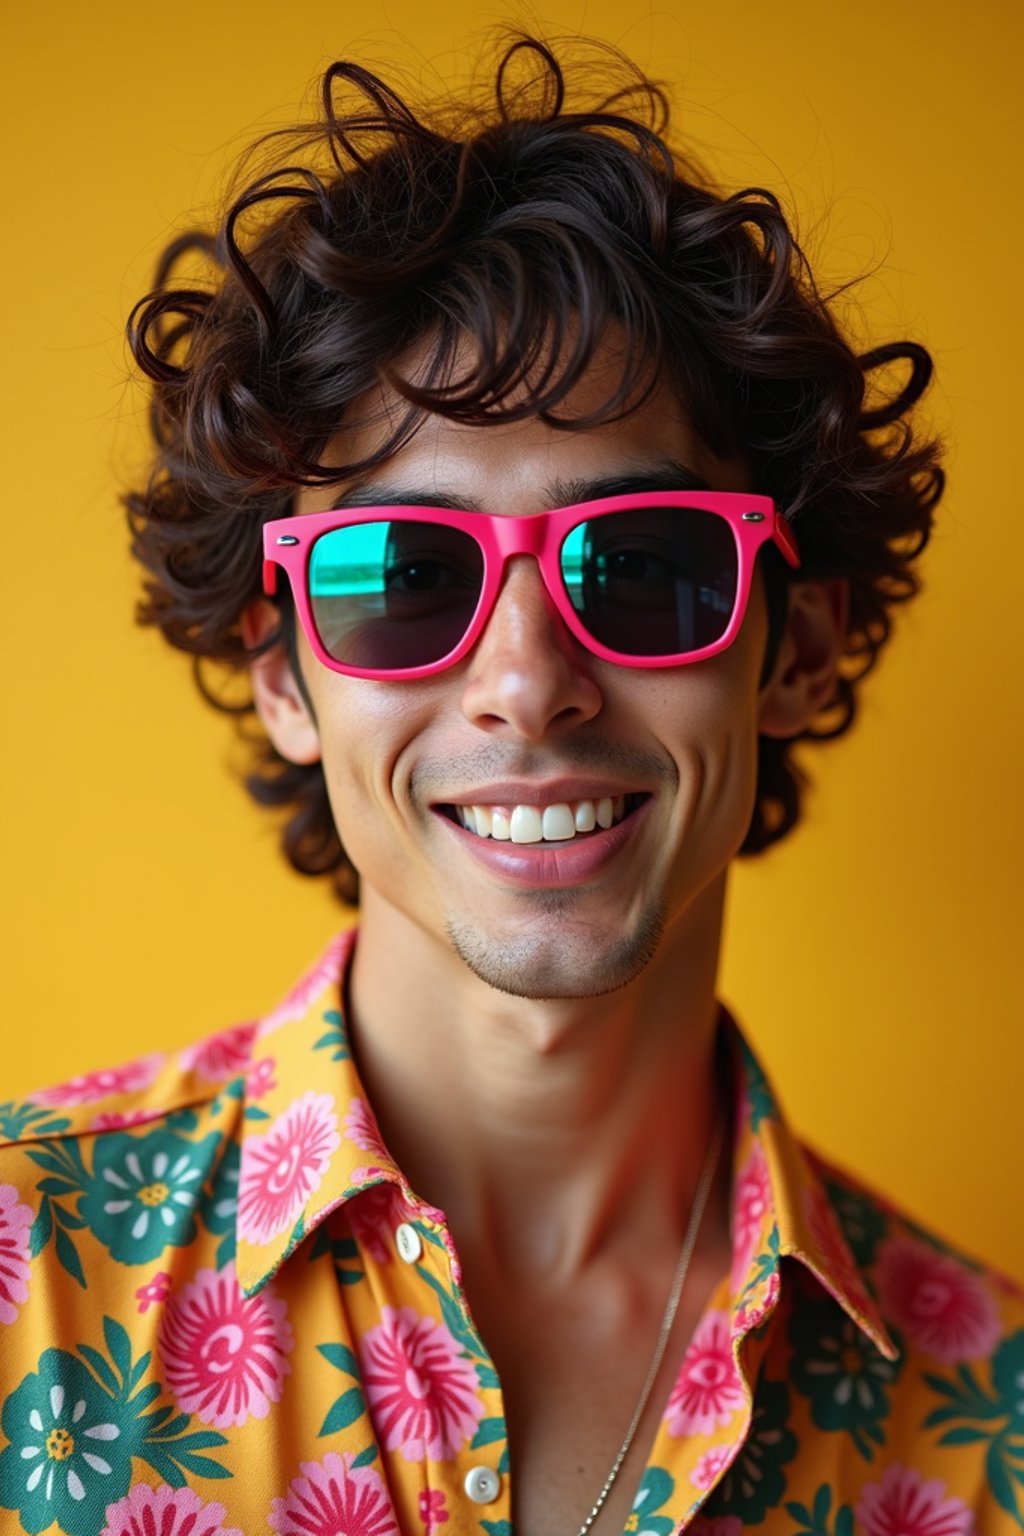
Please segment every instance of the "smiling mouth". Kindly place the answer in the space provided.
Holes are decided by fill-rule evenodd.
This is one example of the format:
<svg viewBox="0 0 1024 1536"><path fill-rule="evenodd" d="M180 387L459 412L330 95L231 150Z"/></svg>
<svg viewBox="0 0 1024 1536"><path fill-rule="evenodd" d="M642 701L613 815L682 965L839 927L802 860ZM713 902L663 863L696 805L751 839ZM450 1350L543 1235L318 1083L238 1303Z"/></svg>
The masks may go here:
<svg viewBox="0 0 1024 1536"><path fill-rule="evenodd" d="M441 808L450 819L476 837L512 842L519 845L571 841L610 829L623 821L647 799L649 795L635 793L567 802L560 802L544 806L524 804L508 805L448 805Z"/></svg>

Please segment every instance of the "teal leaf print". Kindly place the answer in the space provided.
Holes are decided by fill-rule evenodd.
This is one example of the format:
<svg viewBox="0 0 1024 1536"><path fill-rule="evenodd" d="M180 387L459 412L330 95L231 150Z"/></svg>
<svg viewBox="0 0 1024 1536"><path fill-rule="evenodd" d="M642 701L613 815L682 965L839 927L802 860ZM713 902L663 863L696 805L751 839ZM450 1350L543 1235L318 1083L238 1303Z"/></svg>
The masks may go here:
<svg viewBox="0 0 1024 1536"><path fill-rule="evenodd" d="M219 1271L235 1258L236 1246L236 1226L240 1164L240 1147L236 1142L228 1141L208 1187L204 1192L199 1212L200 1219L210 1232L223 1238L216 1249L215 1264Z"/></svg>
<svg viewBox="0 0 1024 1536"><path fill-rule="evenodd" d="M740 1040L740 1044L748 1099L750 1107L750 1127L756 1134L764 1120L772 1121L778 1118L777 1107L763 1070L745 1041Z"/></svg>
<svg viewBox="0 0 1024 1536"><path fill-rule="evenodd" d="M1020 1511L1011 1478L1011 1473L1003 1458L1002 1448L997 1438L990 1445L986 1454L985 1468L987 1480L994 1496L1000 1505L1016 1518L1020 1519Z"/></svg>
<svg viewBox="0 0 1024 1536"><path fill-rule="evenodd" d="M821 1484L816 1492L811 1510L799 1502L790 1502L785 1505L786 1511L796 1523L795 1536L854 1536L854 1518L851 1506L843 1504L837 1509L834 1525L829 1520L832 1502L832 1490L829 1484Z"/></svg>
<svg viewBox="0 0 1024 1536"><path fill-rule="evenodd" d="M228 1443L223 1435L212 1431L190 1431L190 1418L167 1407L145 1412L163 1389L158 1381L139 1385L151 1362L149 1352L134 1360L128 1332L115 1319L103 1317L106 1353L89 1345L78 1345L78 1355L51 1347L3 1404L2 1426L9 1443L0 1456L0 1507L19 1511L23 1529L33 1536L55 1524L69 1536L97 1536L104 1524L107 1505L123 1496L131 1483L133 1458L141 1458L176 1488L185 1484L185 1471L213 1479L231 1475L217 1461L197 1453Z"/></svg>
<svg viewBox="0 0 1024 1536"><path fill-rule="evenodd" d="M489 1536L514 1536L514 1528L511 1522L506 1520L481 1520L480 1524L483 1530L487 1532Z"/></svg>
<svg viewBox="0 0 1024 1536"><path fill-rule="evenodd" d="M992 1377L1003 1411L1008 1414L1011 1427L1016 1434L1024 1434L1024 1329L1004 1340L994 1356L992 1363Z"/></svg>
<svg viewBox="0 0 1024 1536"><path fill-rule="evenodd" d="M45 1247L51 1236L53 1228L53 1220L50 1201L48 1197L44 1196L30 1231L29 1248L31 1257L36 1257Z"/></svg>
<svg viewBox="0 0 1024 1536"><path fill-rule="evenodd" d="M741 1297L741 1303L747 1299L752 1292L768 1282L778 1269L780 1260L780 1232L777 1223L772 1226L768 1239L767 1248L757 1256Z"/></svg>
<svg viewBox="0 0 1024 1536"><path fill-rule="evenodd" d="M358 1380L361 1375L359 1364L354 1352L345 1345L332 1343L317 1345L317 1350L329 1363Z"/></svg>
<svg viewBox="0 0 1024 1536"><path fill-rule="evenodd" d="M84 1220L75 1214L66 1206L54 1204L53 1213L58 1224L68 1230L83 1230L86 1224Z"/></svg>
<svg viewBox="0 0 1024 1536"><path fill-rule="evenodd" d="M454 1338L460 1343L471 1358L487 1360L486 1352L482 1343L469 1321L464 1309L438 1278L420 1267L417 1272L422 1280L434 1290L440 1301L443 1321Z"/></svg>
<svg viewBox="0 0 1024 1536"><path fill-rule="evenodd" d="M6 1101L0 1105L0 1137L9 1141L18 1141L24 1138L56 1134L68 1128L72 1122L69 1117L56 1115L47 1107L29 1102Z"/></svg>
<svg viewBox="0 0 1024 1536"><path fill-rule="evenodd" d="M878 1245L888 1230L888 1220L879 1207L862 1192L853 1190L834 1180L824 1179L824 1186L857 1264L863 1268L869 1267L874 1261Z"/></svg>
<svg viewBox="0 0 1024 1536"><path fill-rule="evenodd" d="M55 1236L55 1250L59 1262L69 1275L85 1290L86 1280L80 1258L73 1242L62 1228L57 1228Z"/></svg>
<svg viewBox="0 0 1024 1536"><path fill-rule="evenodd" d="M1024 1467L1014 1464L1024 1462L1024 1329L1002 1341L991 1362L991 1388L986 1387L971 1368L963 1364L949 1377L927 1374L923 1380L943 1402L924 1417L923 1428L942 1428L937 1444L954 1446L989 1441L985 1459L986 1477L994 1499L1014 1518L1020 1521L1023 1511L1014 1484L1024 1487Z"/></svg>
<svg viewBox="0 0 1024 1536"><path fill-rule="evenodd" d="M482 1419L471 1443L471 1449L479 1449L506 1438L506 1425L503 1417L497 1416Z"/></svg>
<svg viewBox="0 0 1024 1536"><path fill-rule="evenodd" d="M87 1185L89 1176L84 1164L77 1140L68 1140L43 1148L34 1148L27 1153L29 1159L45 1171L46 1176L38 1181L36 1188L42 1195L39 1211L30 1233L30 1246L33 1257L41 1252L50 1240L54 1240L56 1256L62 1268L85 1290L87 1284L82 1264L73 1239L68 1236L68 1231L85 1227L85 1221L61 1201L77 1200Z"/></svg>
<svg viewBox="0 0 1024 1536"><path fill-rule="evenodd" d="M349 1059L350 1053L341 1012L331 1009L323 1013L323 1021L330 1027L315 1043L314 1050L328 1049L331 1053L328 1059L334 1061Z"/></svg>
<svg viewBox="0 0 1024 1536"><path fill-rule="evenodd" d="M335 1401L326 1416L317 1435L322 1437L336 1432L356 1422L366 1411L365 1399L360 1387L352 1387Z"/></svg>
<svg viewBox="0 0 1024 1536"><path fill-rule="evenodd" d="M325 1224L321 1224L316 1230L310 1248L308 1258L311 1263L330 1253L334 1263L336 1277L341 1285L356 1284L364 1279L365 1273L360 1264L360 1255L356 1240L349 1235L335 1237L329 1233Z"/></svg>
<svg viewBox="0 0 1024 1536"><path fill-rule="evenodd" d="M750 1428L741 1449L712 1496L716 1512L737 1516L743 1524L759 1525L767 1511L781 1504L788 1483L783 1468L794 1459L797 1451L797 1439L788 1426L790 1400L787 1385L762 1378L758 1385L752 1411Z"/></svg>
<svg viewBox="0 0 1024 1536"><path fill-rule="evenodd" d="M473 1362L479 1382L481 1379L481 1367L492 1376L496 1385L498 1379L484 1346L469 1320L466 1310L456 1295L449 1291L440 1279L421 1266L415 1272L434 1292L439 1299L443 1322L456 1343L460 1345L465 1356ZM507 1441L507 1424L502 1416L483 1419L478 1426L476 1436L472 1443L474 1447L503 1444L498 1465L499 1472L508 1473L509 1455Z"/></svg>
<svg viewBox="0 0 1024 1536"><path fill-rule="evenodd" d="M354 1457L351 1464L353 1468L357 1468L370 1465L377 1459L377 1447L371 1444Z"/></svg>
<svg viewBox="0 0 1024 1536"><path fill-rule="evenodd" d="M196 1129L199 1122L195 1110L186 1106L170 1112L163 1117L163 1125L172 1131L188 1133ZM227 1084L221 1090L221 1096L240 1098L244 1087L244 1078Z"/></svg>
<svg viewBox="0 0 1024 1536"><path fill-rule="evenodd" d="M151 1262L170 1246L186 1246L194 1240L200 1192L222 1139L215 1132L194 1143L162 1126L142 1136L116 1132L97 1141L93 1169L78 1210L96 1237L119 1263L135 1265Z"/></svg>
<svg viewBox="0 0 1024 1536"><path fill-rule="evenodd" d="M625 1531L640 1536L669 1536L675 1527L676 1522L668 1517L657 1513L672 1496L675 1486L674 1480L664 1468L649 1466L644 1475L625 1526Z"/></svg>
<svg viewBox="0 0 1024 1536"><path fill-rule="evenodd" d="M985 1431L967 1426L962 1426L948 1431L939 1437L938 1444L943 1445L962 1445L987 1441L992 1437Z"/></svg>
<svg viewBox="0 0 1024 1536"><path fill-rule="evenodd" d="M332 1404L318 1432L319 1437L331 1434L356 1422L366 1411L365 1398L359 1385L348 1389ZM361 1374L358 1362L352 1350L344 1345L335 1343L317 1345L317 1351L332 1365L359 1382Z"/></svg>
<svg viewBox="0 0 1024 1536"><path fill-rule="evenodd" d="M243 1118L250 1121L261 1121L270 1119L271 1117L268 1111L257 1105L248 1105L244 1112Z"/></svg>
<svg viewBox="0 0 1024 1536"><path fill-rule="evenodd" d="M817 1298L806 1295L794 1311L789 1332L795 1351L790 1377L796 1389L809 1400L812 1422L822 1430L848 1434L861 1457L872 1461L875 1448L884 1444L886 1423L890 1410L888 1391L902 1370L902 1357L888 1361L848 1315L828 1296Z"/></svg>

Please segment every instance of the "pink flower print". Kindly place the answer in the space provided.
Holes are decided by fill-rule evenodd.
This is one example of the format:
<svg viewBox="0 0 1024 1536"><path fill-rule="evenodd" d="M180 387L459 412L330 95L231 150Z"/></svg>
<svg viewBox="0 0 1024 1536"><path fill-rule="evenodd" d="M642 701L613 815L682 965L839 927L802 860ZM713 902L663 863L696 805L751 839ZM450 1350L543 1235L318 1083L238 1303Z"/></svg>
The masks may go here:
<svg viewBox="0 0 1024 1536"><path fill-rule="evenodd" d="M947 1364L989 1354L998 1339L1000 1327L996 1303L983 1280L956 1259L910 1237L899 1235L887 1239L879 1249L877 1275L880 1300L884 1312L911 1342Z"/></svg>
<svg viewBox="0 0 1024 1536"><path fill-rule="evenodd" d="M766 1288L763 1297L754 1305L746 1303L736 1312L733 1331L734 1336L745 1333L758 1326L777 1304L780 1291L780 1276L777 1268L769 1274Z"/></svg>
<svg viewBox="0 0 1024 1536"><path fill-rule="evenodd" d="M321 995L330 988L331 996L326 1001L327 1007L340 1007L340 984L342 972L354 939L354 931L350 930L342 933L332 940L322 957L293 987L285 997L258 1025L258 1036L263 1039L289 1022L302 1019Z"/></svg>
<svg viewBox="0 0 1024 1536"><path fill-rule="evenodd" d="M137 1311L142 1315L148 1310L150 1305L163 1303L166 1299L170 1289L172 1276L168 1273L161 1271L155 1274L152 1280L134 1291L138 1302Z"/></svg>
<svg viewBox="0 0 1024 1536"><path fill-rule="evenodd" d="M20 1307L27 1299L30 1270L29 1235L35 1214L28 1205L19 1200L19 1192L14 1185L0 1183L0 1323L7 1324L15 1321Z"/></svg>
<svg viewBox="0 0 1024 1536"><path fill-rule="evenodd" d="M732 1201L732 1286L736 1293L742 1290L768 1215L772 1209L772 1197L769 1174L764 1153L760 1143L755 1144L749 1160L736 1177Z"/></svg>
<svg viewBox="0 0 1024 1536"><path fill-rule="evenodd" d="M248 1298L240 1289L232 1262L219 1271L199 1270L193 1281L183 1285L166 1307L158 1337L158 1350L164 1364L166 1382L181 1410L219 1428L240 1426L251 1417L264 1418L281 1395L284 1378L292 1368L286 1357L294 1343L284 1301L265 1290Z"/></svg>
<svg viewBox="0 0 1024 1536"><path fill-rule="evenodd" d="M452 1458L474 1431L485 1410L477 1394L477 1373L445 1325L410 1308L382 1308L382 1324L369 1330L362 1341L363 1384L377 1432L388 1450L399 1449L405 1460L416 1461L426 1457L436 1461Z"/></svg>
<svg viewBox="0 0 1024 1536"><path fill-rule="evenodd" d="M398 1530L389 1496L379 1473L368 1467L352 1467L352 1455L328 1452L321 1462L300 1462L301 1476L294 1478L285 1497L276 1497L267 1518L270 1526L279 1536L335 1536L342 1531L345 1536L395 1536Z"/></svg>
<svg viewBox="0 0 1024 1536"><path fill-rule="evenodd" d="M309 1091L294 1101L273 1123L264 1135L247 1139L243 1145L238 1203L238 1228L240 1236L253 1244L264 1244L292 1226L312 1193L319 1187L332 1156L340 1144L333 1095Z"/></svg>
<svg viewBox="0 0 1024 1536"><path fill-rule="evenodd" d="M698 1515L687 1529L687 1536L742 1536L743 1525L739 1517L731 1515L712 1517Z"/></svg>
<svg viewBox="0 0 1024 1536"><path fill-rule="evenodd" d="M278 1086L274 1077L275 1065L275 1058L267 1056L253 1062L246 1073L246 1098L252 1101L259 1100Z"/></svg>
<svg viewBox="0 0 1024 1536"><path fill-rule="evenodd" d="M365 1253L377 1263L385 1264L390 1262L393 1254L393 1236L396 1227L412 1215L393 1183L385 1182L375 1184L350 1199L345 1206L345 1215L352 1233Z"/></svg>
<svg viewBox="0 0 1024 1536"><path fill-rule="evenodd" d="M820 1250L827 1272L821 1277L827 1288L834 1294L836 1286L840 1287L852 1305L869 1316L875 1315L875 1306L867 1291L861 1274L855 1263L837 1216L823 1186L814 1183L803 1191L804 1209L811 1233Z"/></svg>
<svg viewBox="0 0 1024 1536"><path fill-rule="evenodd" d="M726 1446L717 1446L708 1451L702 1456L690 1475L690 1482L702 1492L710 1489L721 1472L727 1468L732 1458L732 1449ZM717 1536L731 1536L730 1532L722 1531ZM705 1520L702 1525L709 1528L713 1522ZM706 1530L706 1536L713 1536L712 1530ZM740 1528L740 1522L736 1520L737 1532ZM726 1520L736 1517L722 1517Z"/></svg>
<svg viewBox="0 0 1024 1536"><path fill-rule="evenodd" d="M443 1490L430 1489L419 1492L419 1514L428 1536L438 1526L448 1521L450 1517L446 1505L446 1496Z"/></svg>
<svg viewBox="0 0 1024 1536"><path fill-rule="evenodd" d="M362 1150L374 1153L382 1162L390 1163L391 1159L382 1139L374 1114L366 1100L356 1097L351 1100L345 1122L345 1134Z"/></svg>
<svg viewBox="0 0 1024 1536"><path fill-rule="evenodd" d="M42 1090L30 1096L32 1101L48 1105L77 1105L91 1103L113 1095L133 1092L147 1087L154 1081L165 1060L164 1053L151 1053L132 1062L116 1067L89 1072L73 1078L59 1085Z"/></svg>
<svg viewBox="0 0 1024 1536"><path fill-rule="evenodd" d="M165 1484L155 1489L146 1484L138 1484L130 1490L126 1497L107 1506L106 1523L100 1536L243 1536L238 1527L224 1527L225 1507L219 1503L204 1503L193 1490L186 1488L173 1489Z"/></svg>
<svg viewBox="0 0 1024 1536"><path fill-rule="evenodd" d="M164 1112L158 1107L147 1109L140 1109L125 1111L108 1111L96 1113L90 1121L90 1129L101 1131L122 1129L146 1122L159 1117Z"/></svg>
<svg viewBox="0 0 1024 1536"><path fill-rule="evenodd" d="M246 1070L250 1063L251 1047L256 1031L256 1023L244 1023L224 1030L191 1045L180 1053L178 1063L182 1071L191 1071L201 1080L207 1082L219 1082L238 1075Z"/></svg>
<svg viewBox="0 0 1024 1536"><path fill-rule="evenodd" d="M893 1463L884 1472L879 1483L864 1484L855 1511L858 1528L867 1536L972 1536L975 1526L974 1515L962 1501L954 1497L947 1497L944 1485L936 1480L924 1480L917 1471Z"/></svg>
<svg viewBox="0 0 1024 1536"><path fill-rule="evenodd" d="M735 1409L744 1403L743 1391L731 1353L728 1313L713 1310L705 1316L692 1339L670 1397L665 1419L670 1435L679 1436L697 1433L707 1435L728 1423Z"/></svg>

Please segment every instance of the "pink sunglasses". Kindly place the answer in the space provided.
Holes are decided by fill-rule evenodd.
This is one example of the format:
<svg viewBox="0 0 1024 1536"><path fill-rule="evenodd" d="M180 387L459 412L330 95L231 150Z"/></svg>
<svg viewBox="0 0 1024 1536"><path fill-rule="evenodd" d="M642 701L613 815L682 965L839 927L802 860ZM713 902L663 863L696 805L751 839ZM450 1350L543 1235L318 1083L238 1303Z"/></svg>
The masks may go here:
<svg viewBox="0 0 1024 1536"><path fill-rule="evenodd" d="M739 631L746 610L757 553L770 540L793 569L800 563L793 532L770 498L746 493L671 491L625 494L519 517L410 505L345 508L273 521L264 526L264 590L274 596L278 565L286 572L306 638L320 663L340 673L379 680L405 680L429 676L459 662L477 642L493 610L508 560L524 555L534 558L556 609L575 638L600 660L631 667L667 667L703 660L729 647Z"/></svg>

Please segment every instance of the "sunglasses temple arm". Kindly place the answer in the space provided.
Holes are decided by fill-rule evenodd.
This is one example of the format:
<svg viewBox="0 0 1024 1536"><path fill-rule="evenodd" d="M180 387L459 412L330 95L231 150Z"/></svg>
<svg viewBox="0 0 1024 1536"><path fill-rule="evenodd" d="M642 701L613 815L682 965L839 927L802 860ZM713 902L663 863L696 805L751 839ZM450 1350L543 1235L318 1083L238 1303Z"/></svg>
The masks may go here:
<svg viewBox="0 0 1024 1536"><path fill-rule="evenodd" d="M278 568L276 562L265 558L263 564L263 591L266 596L271 597L275 595L277 590L277 574Z"/></svg>
<svg viewBox="0 0 1024 1536"><path fill-rule="evenodd" d="M788 522L782 513L776 511L774 517L774 526L773 531L775 540L788 564L795 569L799 566L800 560L796 539Z"/></svg>

